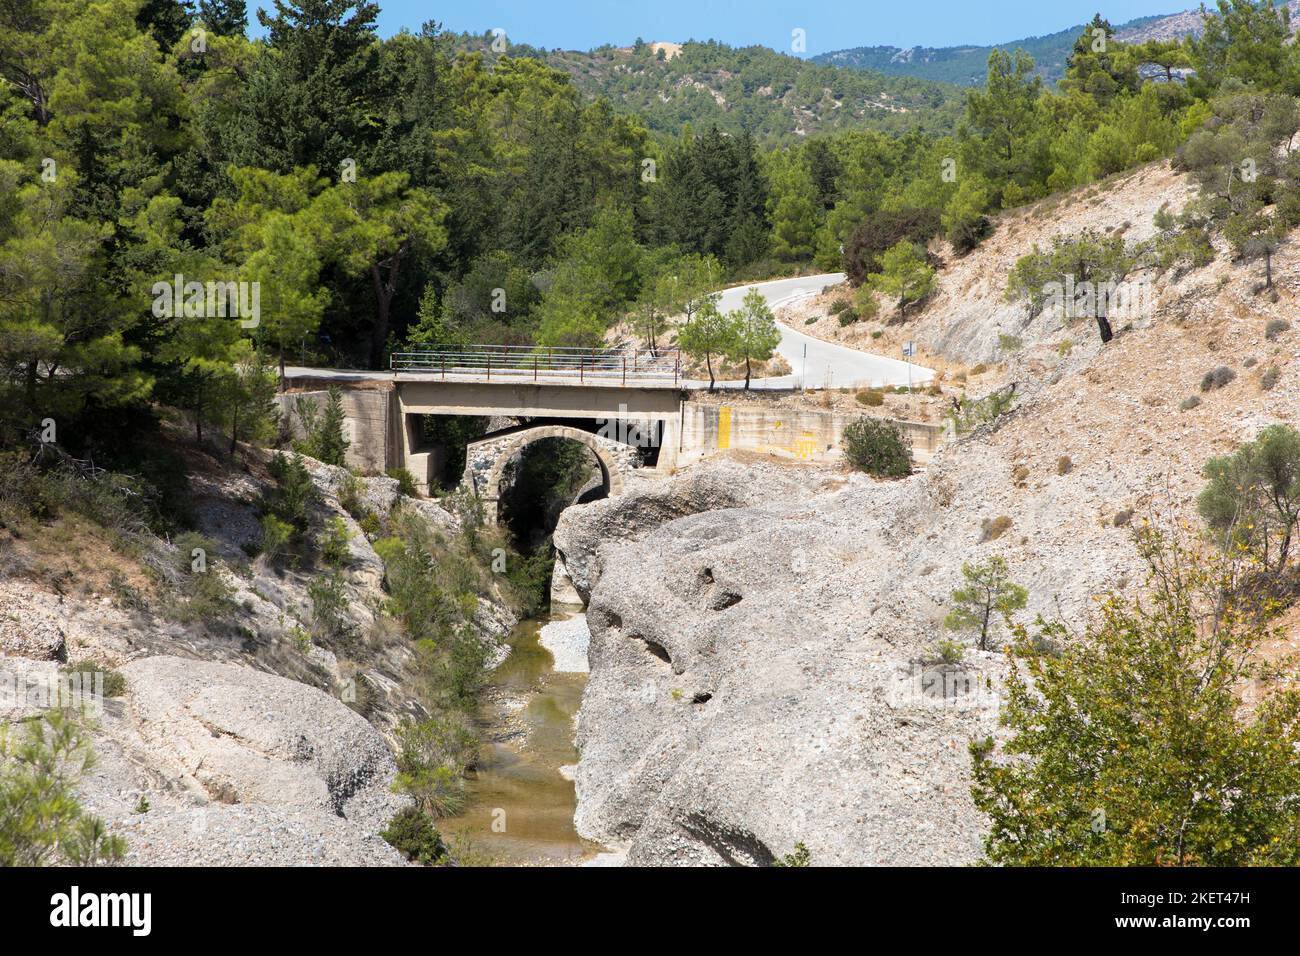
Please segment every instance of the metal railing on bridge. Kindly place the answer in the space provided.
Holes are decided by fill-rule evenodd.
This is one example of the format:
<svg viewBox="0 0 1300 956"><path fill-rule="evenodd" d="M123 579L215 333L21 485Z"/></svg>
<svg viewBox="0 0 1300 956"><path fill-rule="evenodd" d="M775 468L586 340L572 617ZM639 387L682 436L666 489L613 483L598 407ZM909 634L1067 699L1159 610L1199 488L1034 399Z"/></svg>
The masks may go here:
<svg viewBox="0 0 1300 956"><path fill-rule="evenodd" d="M678 349L591 349L564 347L548 348L527 346L461 345L393 353L390 362L392 371L430 374L444 378L452 377L491 381L500 380L547 382L554 384L680 385L681 359Z"/></svg>

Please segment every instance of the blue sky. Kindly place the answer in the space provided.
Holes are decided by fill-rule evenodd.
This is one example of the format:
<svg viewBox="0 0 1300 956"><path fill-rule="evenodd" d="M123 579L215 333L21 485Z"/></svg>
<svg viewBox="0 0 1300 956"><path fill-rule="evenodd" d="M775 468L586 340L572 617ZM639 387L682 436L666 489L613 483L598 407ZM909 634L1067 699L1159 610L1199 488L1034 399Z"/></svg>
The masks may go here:
<svg viewBox="0 0 1300 956"><path fill-rule="evenodd" d="M1196 0L630 0L381 0L380 34L388 36L404 27L415 29L427 19L437 20L450 30L479 32L495 28L504 29L511 40L537 46L584 50L607 42L627 46L638 36L648 40L716 39L732 45L760 44L789 52L792 29L806 31L808 55L863 45L924 46L983 45L1054 32L1090 19L1098 9L1115 24L1146 15L1170 13L1197 6Z"/></svg>

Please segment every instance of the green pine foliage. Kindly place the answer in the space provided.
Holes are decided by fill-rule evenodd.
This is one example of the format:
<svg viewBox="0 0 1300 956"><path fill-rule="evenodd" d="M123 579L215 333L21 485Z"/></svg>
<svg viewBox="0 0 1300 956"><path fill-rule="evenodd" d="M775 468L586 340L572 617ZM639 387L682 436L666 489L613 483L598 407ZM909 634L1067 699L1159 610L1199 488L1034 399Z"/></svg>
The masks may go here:
<svg viewBox="0 0 1300 956"><path fill-rule="evenodd" d="M77 793L78 780L95 766L95 758L86 728L68 713L55 711L19 726L0 724L0 866L93 866L119 862L127 850L124 839L109 834L102 820L86 812Z"/></svg>
<svg viewBox="0 0 1300 956"><path fill-rule="evenodd" d="M1255 653L1263 642L1280 637L1267 625L1271 611L1250 599L1251 565L1237 556L1219 557L1144 527L1136 539L1150 571L1141 599L1110 595L1090 620L1071 630L1061 621L1016 626L1001 721L1008 734L1000 746L991 737L972 744L974 802L990 821L984 852L992 864L1042 866L1293 866L1300 862L1300 785L1300 693L1285 687ZM1261 702L1248 714L1242 711L1238 688L1252 683L1263 690Z"/></svg>

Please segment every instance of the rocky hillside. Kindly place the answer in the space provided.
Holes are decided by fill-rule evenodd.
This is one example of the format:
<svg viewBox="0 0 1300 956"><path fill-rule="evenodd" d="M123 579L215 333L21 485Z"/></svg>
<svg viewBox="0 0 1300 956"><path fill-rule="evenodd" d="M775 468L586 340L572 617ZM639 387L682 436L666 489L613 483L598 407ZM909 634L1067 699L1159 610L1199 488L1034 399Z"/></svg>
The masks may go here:
<svg viewBox="0 0 1300 956"><path fill-rule="evenodd" d="M1062 320L1050 309L1033 316L1023 302L1006 300L1007 280L1017 260L1037 248L1050 249L1054 238L1092 232L1108 236L1117 234L1134 243L1149 239L1155 234L1154 215L1163 207L1177 213L1193 195L1196 186L1162 161L998 216L989 239L967 256L957 257L946 243L936 241L931 250L943 263L936 276L936 291L926 302L902 315L885 303L878 320L842 327L828 309L848 291L843 286L785 309L784 319L806 333L881 354L896 355L905 341L916 342L920 364L957 371L984 363L1052 361L1054 351L1092 348L1097 339L1096 327L1087 319ZM1288 306L1253 294L1263 269L1231 263L1224 246L1211 266L1180 276L1150 270L1132 275L1133 284L1141 286L1152 308L1134 324L1145 327L1178 318L1207 296L1217 299L1224 310L1256 315L1261 332L1268 319L1286 317ZM1278 259L1286 288L1288 252Z"/></svg>
<svg viewBox="0 0 1300 956"><path fill-rule="evenodd" d="M406 509L440 534L455 534L458 519L434 502L404 498L390 477L360 479L351 513L343 503L347 471L306 460L318 495L314 522L341 521L349 539L333 596L316 589L324 575L318 568L273 565L247 553L260 535L257 503L272 483L260 455L242 472L191 449L191 483L198 528L211 547L205 572L224 582L220 592L187 593L182 582L192 540L165 541L140 532L122 538L70 515L26 534L15 524L5 530L0 595L0 720L19 721L38 715L66 665L90 664L119 682L92 725L97 765L81 786L86 806L128 841L127 863L158 865L394 865L402 859L378 834L406 800L393 794L393 730L402 717L425 717L413 643L382 614L384 565L374 549L375 525ZM516 622L504 598L487 596L474 616L475 629L489 642L503 637ZM369 530L362 528L352 512L365 513Z"/></svg>
<svg viewBox="0 0 1300 956"><path fill-rule="evenodd" d="M990 358L999 334L1014 332L1025 342L988 373L987 385L1016 382L1015 410L940 451L926 472L892 484L841 472L732 461L709 463L654 493L570 509L555 537L567 566L589 595L591 677L580 718L578 787L580 832L626 851L631 863L768 863L803 841L817 864L962 864L979 858L982 823L969 798L968 740L994 730L1001 656L967 647L963 665L945 668L936 652L951 591L961 583L961 564L1001 555L1030 596L1022 619L1063 617L1077 631L1102 593L1140 588L1142 569L1129 532L1142 519L1192 518L1205 459L1231 450L1272 422L1300 424L1299 331L1265 337L1267 320L1296 315L1300 256L1292 244L1277 258L1277 301L1256 293L1259 269L1226 259L1181 278L1156 277L1159 310L1102 347L1091 324L1053 330L1005 326L1016 314L998 305L998 282L1013 260L1055 233L1088 226L1149 229L1149 213L1186 195L1186 184L1163 167L1150 167L1105 188L1071 197L1053 210L1026 210L1001 225L995 241L946 273L943 296L906 332L957 362ZM1201 391L1204 374L1221 366L1234 373L1222 388ZM935 700L935 689L956 684L955 700Z"/></svg>

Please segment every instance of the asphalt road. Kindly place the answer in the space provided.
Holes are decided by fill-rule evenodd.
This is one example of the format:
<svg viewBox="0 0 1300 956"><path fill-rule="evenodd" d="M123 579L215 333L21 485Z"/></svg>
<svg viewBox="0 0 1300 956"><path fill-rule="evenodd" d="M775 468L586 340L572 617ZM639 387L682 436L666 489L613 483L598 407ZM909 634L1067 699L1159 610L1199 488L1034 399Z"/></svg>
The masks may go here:
<svg viewBox="0 0 1300 956"><path fill-rule="evenodd" d="M932 370L894 358L863 352L806 335L778 322L782 337L776 351L790 363L792 374L752 380L751 388L768 389L868 387L922 384L934 377ZM722 293L718 307L724 312L740 308L748 289L757 288L773 308L816 294L824 287L844 281L844 274L823 274L749 284L728 289ZM306 377L344 382L387 380L393 377L393 372L304 368L289 365L285 373L291 377ZM718 382L718 388L744 388L743 380ZM686 380L683 386L695 388L707 387L708 381Z"/></svg>
<svg viewBox="0 0 1300 956"><path fill-rule="evenodd" d="M932 370L898 359L871 354L828 342L805 334L778 322L783 337L776 351L789 362L793 373L785 376L753 380L752 388L790 389L802 386L810 389L907 385L911 381L914 385L928 382L934 375ZM744 297L750 288L757 288L773 308L819 293L826 286L844 282L845 274L837 273L770 281L731 288L724 292L719 303L720 310L727 311L740 308ZM742 381L719 383L719 387L734 388L744 386ZM707 382L689 384L699 387L707 386Z"/></svg>

